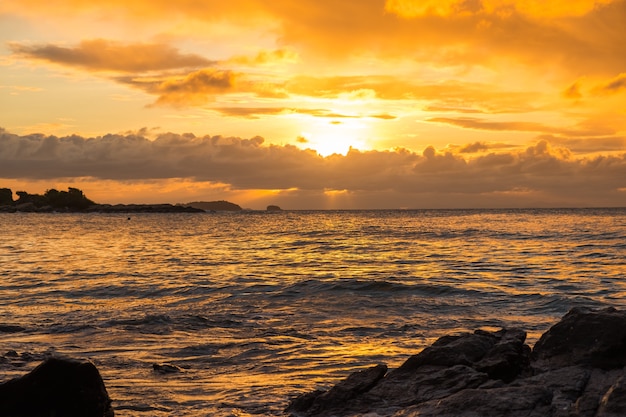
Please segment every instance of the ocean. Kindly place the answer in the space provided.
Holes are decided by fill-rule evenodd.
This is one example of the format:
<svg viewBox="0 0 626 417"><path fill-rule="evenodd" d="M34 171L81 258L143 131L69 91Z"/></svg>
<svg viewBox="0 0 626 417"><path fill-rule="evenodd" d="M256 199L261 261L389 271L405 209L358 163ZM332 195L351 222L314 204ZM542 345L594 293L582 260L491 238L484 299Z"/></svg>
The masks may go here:
<svg viewBox="0 0 626 417"><path fill-rule="evenodd" d="M517 326L527 330L530 345L573 306L626 308L626 209L522 210L445 210L303 211L178 214L0 214L0 325L16 331L0 331L0 382L25 373L51 354L92 360L101 372L117 416L281 416L291 397L318 388L327 388L356 370L382 362L394 368L444 334ZM171 364L177 372L158 373L152 364Z"/></svg>

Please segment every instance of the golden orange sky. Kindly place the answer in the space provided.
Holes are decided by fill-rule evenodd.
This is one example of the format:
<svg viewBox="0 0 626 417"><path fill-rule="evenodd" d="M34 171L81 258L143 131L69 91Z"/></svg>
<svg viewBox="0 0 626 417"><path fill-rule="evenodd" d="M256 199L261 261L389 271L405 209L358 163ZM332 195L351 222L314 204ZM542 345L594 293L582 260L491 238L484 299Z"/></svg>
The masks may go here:
<svg viewBox="0 0 626 417"><path fill-rule="evenodd" d="M389 208L626 206L626 0L343 0L232 0L228 1L112 0L101 2L82 0L2 0L0 12L0 186L40 193L49 188L80 187L90 199L103 203L179 202L225 199L257 210L274 203L290 209Z"/></svg>

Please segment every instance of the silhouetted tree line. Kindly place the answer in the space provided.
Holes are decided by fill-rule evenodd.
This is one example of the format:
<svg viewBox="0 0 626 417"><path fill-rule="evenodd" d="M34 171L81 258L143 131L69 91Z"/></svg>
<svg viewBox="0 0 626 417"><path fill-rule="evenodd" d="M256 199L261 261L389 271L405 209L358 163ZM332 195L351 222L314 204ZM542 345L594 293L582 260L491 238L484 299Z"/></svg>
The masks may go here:
<svg viewBox="0 0 626 417"><path fill-rule="evenodd" d="M13 193L11 189L7 188L0 188L0 205L10 205L17 206L28 203L32 204L38 208L49 206L55 209L61 209L82 210L87 208L95 203L87 198L80 189L69 187L67 191L59 191L55 189L49 189L43 195L39 194L31 194L25 191L17 191L18 200L13 200Z"/></svg>

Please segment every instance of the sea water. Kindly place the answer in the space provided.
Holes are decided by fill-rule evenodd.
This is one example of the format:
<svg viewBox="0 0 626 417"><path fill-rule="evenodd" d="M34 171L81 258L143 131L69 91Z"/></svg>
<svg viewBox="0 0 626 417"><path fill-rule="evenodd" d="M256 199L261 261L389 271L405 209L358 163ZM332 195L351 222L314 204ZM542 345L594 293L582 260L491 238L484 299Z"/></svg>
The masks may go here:
<svg viewBox="0 0 626 417"><path fill-rule="evenodd" d="M22 332L0 332L0 381L23 374L52 354L92 360L102 374L117 416L281 416L290 398L313 389L329 387L353 371L382 362L393 368L443 335L483 329L491 330L514 326L526 329L530 345L573 306L626 308L626 209L568 209L556 210L304 211L176 214L0 214L0 325L22 327ZM180 371L165 374L154 371L153 364L170 364Z"/></svg>

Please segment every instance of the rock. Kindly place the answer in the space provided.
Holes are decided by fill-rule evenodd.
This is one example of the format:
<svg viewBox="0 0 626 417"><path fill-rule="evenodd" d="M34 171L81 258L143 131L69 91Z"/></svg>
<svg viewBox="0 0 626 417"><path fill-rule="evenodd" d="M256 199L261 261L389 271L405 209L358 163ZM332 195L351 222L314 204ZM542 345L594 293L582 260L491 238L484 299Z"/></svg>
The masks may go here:
<svg viewBox="0 0 626 417"><path fill-rule="evenodd" d="M24 327L16 325L0 325L0 333L14 333L21 332L26 330Z"/></svg>
<svg viewBox="0 0 626 417"><path fill-rule="evenodd" d="M102 379L97 369L91 362L87 362L58 358L49 358L42 363L29 373L21 377L4 382L0 384L0 415L15 417L45 417L52 416L75 417L113 417L114 413L111 402Z"/></svg>
<svg viewBox="0 0 626 417"><path fill-rule="evenodd" d="M266 209L266 211L282 211L282 210L279 206L275 205L268 205Z"/></svg>
<svg viewBox="0 0 626 417"><path fill-rule="evenodd" d="M626 415L626 381L623 375L607 390L600 403L600 407L596 416L599 417L622 417Z"/></svg>
<svg viewBox="0 0 626 417"><path fill-rule="evenodd" d="M532 351L525 343L526 333L519 329L503 329L496 332L479 331L451 336L444 336L418 354L412 356L398 368L385 373L382 365L354 374L327 391L315 391L295 398L286 409L294 416L319 417L363 416L367 415L404 417L626 417L626 313L614 309L594 310L577 308L572 310L542 336Z"/></svg>
<svg viewBox="0 0 626 417"><path fill-rule="evenodd" d="M574 308L564 316L560 322L555 325L538 340L533 351L533 357L539 365L550 367L558 367L570 364L584 364L603 369L614 369L626 366L626 314L613 308L595 311L583 308Z"/></svg>
<svg viewBox="0 0 626 417"><path fill-rule="evenodd" d="M26 202L28 203L23 203L15 205L15 207L16 211L21 212L35 212L37 211L37 207L34 203L30 202Z"/></svg>
<svg viewBox="0 0 626 417"><path fill-rule="evenodd" d="M242 211L242 207L237 204L222 200L218 201L201 201L191 202L184 205L205 211Z"/></svg>
<svg viewBox="0 0 626 417"><path fill-rule="evenodd" d="M163 364L154 363L152 366L154 371L157 373L164 374L180 373L183 370L179 367L175 365L165 363Z"/></svg>
<svg viewBox="0 0 626 417"><path fill-rule="evenodd" d="M551 402L552 396L550 391L542 387L532 387L505 387L486 390L482 389L467 389L441 399L429 401L406 409L394 414L394 417L500 417L506 416L545 417L550 415Z"/></svg>
<svg viewBox="0 0 626 417"><path fill-rule="evenodd" d="M523 347L527 333L518 329L507 330L503 329L494 333L478 330L472 334L467 333L459 336L444 336L418 354L411 357L402 365L398 368L397 373L410 372L424 365L439 366L469 365L492 374L492 377L498 378L504 375L508 380L515 376L522 368L527 361L526 356L531 352Z"/></svg>
<svg viewBox="0 0 626 417"><path fill-rule="evenodd" d="M296 411L310 410L313 412L318 412L332 410L339 410L346 406L348 401L371 388L384 376L387 371L387 365L377 365L371 368L353 373L348 378L336 385L328 391L324 392L320 391L316 391L302 397L297 401L291 402L289 410Z"/></svg>

